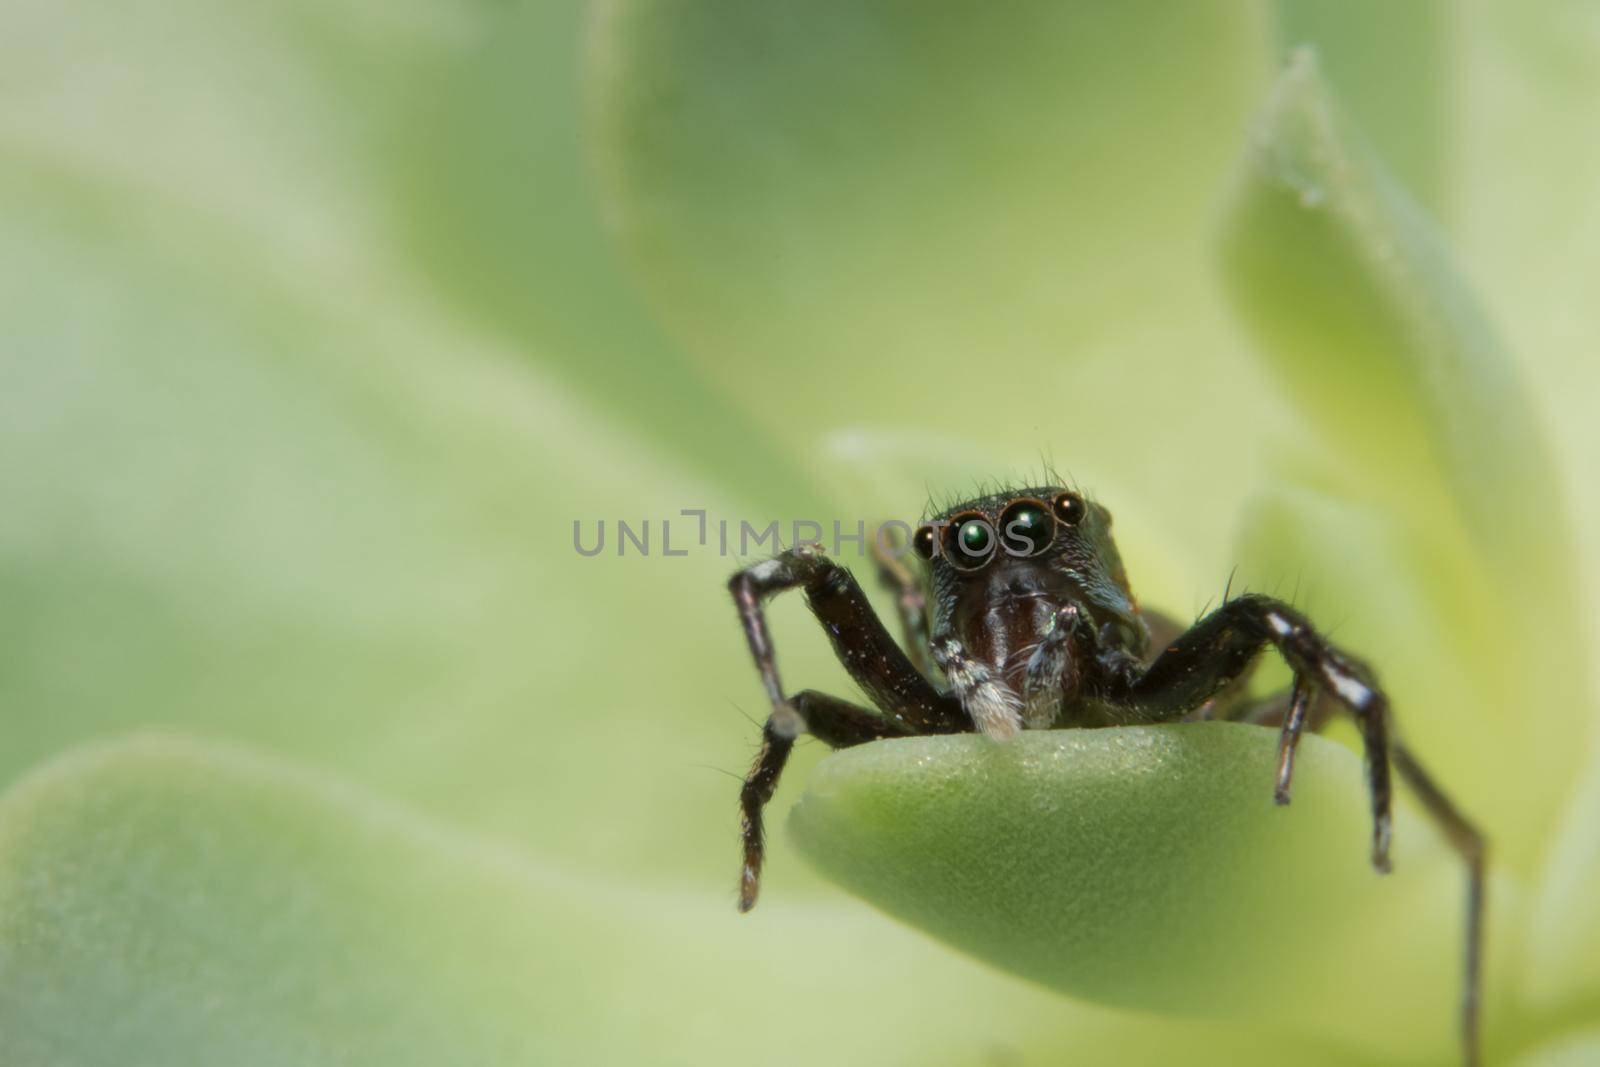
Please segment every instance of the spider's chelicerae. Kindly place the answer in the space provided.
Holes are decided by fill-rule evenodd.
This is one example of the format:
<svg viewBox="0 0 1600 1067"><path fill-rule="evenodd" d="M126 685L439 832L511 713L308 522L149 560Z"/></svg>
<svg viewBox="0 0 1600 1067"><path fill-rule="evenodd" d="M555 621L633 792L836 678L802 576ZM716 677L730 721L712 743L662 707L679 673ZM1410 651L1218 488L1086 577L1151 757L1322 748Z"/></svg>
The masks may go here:
<svg viewBox="0 0 1600 1067"><path fill-rule="evenodd" d="M1380 872L1389 870L1392 768L1414 789L1423 806L1467 862L1469 885L1461 1024L1467 1063L1475 1063L1486 841L1391 733L1389 704L1368 667L1328 642L1298 610L1276 599L1250 594L1233 597L1186 629L1137 606L1111 535L1111 516L1101 505L1063 487L1035 487L994 493L947 508L914 531L911 547L921 563L919 576L882 548L875 551L880 577L895 596L907 650L895 644L850 572L807 543L736 572L729 584L772 708L757 757L741 793L744 857L739 908L749 910L756 901L764 855L763 812L798 735L805 731L836 748L897 736L979 732L1000 743L1027 729L1079 728L1217 718L1274 726L1281 730L1274 798L1288 804L1296 746L1304 729L1318 730L1339 706L1352 713L1364 741L1373 819L1371 861ZM817 691L784 693L762 604L769 596L801 588L847 671L876 707L875 711ZM1259 655L1270 645L1294 672L1290 691L1266 701L1246 701L1242 684Z"/></svg>

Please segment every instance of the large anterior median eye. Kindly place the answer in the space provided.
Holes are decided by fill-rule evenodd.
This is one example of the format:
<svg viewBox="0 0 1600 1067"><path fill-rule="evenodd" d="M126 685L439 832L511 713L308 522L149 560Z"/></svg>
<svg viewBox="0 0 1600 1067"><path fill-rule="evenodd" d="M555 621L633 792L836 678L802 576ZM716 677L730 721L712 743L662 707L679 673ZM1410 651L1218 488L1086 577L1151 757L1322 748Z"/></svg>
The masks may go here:
<svg viewBox="0 0 1600 1067"><path fill-rule="evenodd" d="M942 555L956 568L964 570L977 570L984 566L993 556L997 542L994 528L982 514L974 512L954 516L945 530Z"/></svg>
<svg viewBox="0 0 1600 1067"><path fill-rule="evenodd" d="M1055 536L1055 520L1042 500L1023 498L1014 501L1001 513L999 527L1000 547L1008 555L1023 557L1038 555L1049 547Z"/></svg>

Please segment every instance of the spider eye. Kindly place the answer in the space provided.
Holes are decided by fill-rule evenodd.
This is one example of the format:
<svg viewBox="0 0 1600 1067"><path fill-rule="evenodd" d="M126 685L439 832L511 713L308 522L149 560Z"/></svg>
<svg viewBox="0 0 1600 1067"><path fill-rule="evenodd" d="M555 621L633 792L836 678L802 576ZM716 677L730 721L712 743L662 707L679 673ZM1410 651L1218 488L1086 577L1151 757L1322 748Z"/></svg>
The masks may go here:
<svg viewBox="0 0 1600 1067"><path fill-rule="evenodd" d="M1000 515L999 532L1003 548L1010 555L1024 557L1035 556L1046 550L1054 539L1055 523L1042 501L1022 498L1011 503Z"/></svg>
<svg viewBox="0 0 1600 1067"><path fill-rule="evenodd" d="M991 525L981 514L971 513L954 517L946 528L943 549L945 558L959 570L977 570L984 566L993 555L996 547L995 531Z"/></svg>
<svg viewBox="0 0 1600 1067"><path fill-rule="evenodd" d="M1075 493L1069 492L1063 492L1054 499L1053 508L1056 517L1066 524L1075 525L1081 521L1087 511L1083 499Z"/></svg>
<svg viewBox="0 0 1600 1067"><path fill-rule="evenodd" d="M931 560L935 554L936 544L935 533L933 527L925 525L917 529L914 533L911 541L913 549L918 556L925 560Z"/></svg>

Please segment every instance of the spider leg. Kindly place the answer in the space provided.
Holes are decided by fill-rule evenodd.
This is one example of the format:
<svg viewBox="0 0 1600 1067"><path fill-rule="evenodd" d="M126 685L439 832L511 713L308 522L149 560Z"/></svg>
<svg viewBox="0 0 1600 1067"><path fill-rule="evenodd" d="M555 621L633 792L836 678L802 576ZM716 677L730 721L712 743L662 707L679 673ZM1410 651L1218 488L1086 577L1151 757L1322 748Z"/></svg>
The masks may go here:
<svg viewBox="0 0 1600 1067"><path fill-rule="evenodd" d="M1462 997L1460 1009L1460 1026L1468 1067L1478 1062L1478 1029L1485 909L1487 843L1481 832L1469 821L1419 764L1407 747L1395 740L1390 751L1395 771L1417 795L1431 819L1467 865L1467 883ZM1287 693L1280 693L1238 708L1231 720L1281 728L1277 797L1282 804L1288 800L1287 786L1294 750L1301 729L1319 732L1331 719L1335 704L1312 686L1296 687Z"/></svg>
<svg viewBox="0 0 1600 1067"><path fill-rule="evenodd" d="M1395 769L1416 794L1429 814L1467 865L1467 890L1463 971L1463 989L1459 1020L1460 1031L1467 1067L1476 1067L1480 1058L1479 1017L1486 894L1487 841L1481 831L1467 819L1417 762L1406 746L1397 741L1392 749Z"/></svg>
<svg viewBox="0 0 1600 1067"><path fill-rule="evenodd" d="M1191 709L1182 717L1183 721L1234 720L1239 712L1238 704L1260 660L1252 659L1248 667L1230 681L1226 686L1199 705ZM1149 633L1149 650L1143 664L1147 666L1186 632L1187 627L1176 619L1163 613L1147 607L1141 607L1140 614Z"/></svg>
<svg viewBox="0 0 1600 1067"><path fill-rule="evenodd" d="M741 872L739 906L742 913L754 907L759 891L760 877L765 858L764 807L771 800L784 767L793 748L798 725L793 713L785 719L774 713L763 727L760 748L740 791L741 833L744 860Z"/></svg>
<svg viewBox="0 0 1600 1067"><path fill-rule="evenodd" d="M1151 658L1182 635L1186 628L1184 624L1163 612L1141 605L1139 612L1149 634Z"/></svg>
<svg viewBox="0 0 1600 1067"><path fill-rule="evenodd" d="M1287 805L1290 800L1290 787L1294 760L1300 738L1305 731L1318 732L1330 721L1335 706L1333 701L1325 699L1322 691L1298 675L1290 691L1238 706L1223 718L1229 720L1265 726L1278 726L1281 730L1274 798L1279 805Z"/></svg>
<svg viewBox="0 0 1600 1067"><path fill-rule="evenodd" d="M747 641L774 710L784 708L785 702L763 606L767 599L786 590L799 588L827 634L838 658L852 678L885 715L916 733L946 733L970 731L971 726L957 701L942 693L915 668L887 632L855 578L813 544L803 544L734 573L728 585L741 617Z"/></svg>
<svg viewBox="0 0 1600 1067"><path fill-rule="evenodd" d="M1282 602L1251 594L1226 603L1172 642L1137 679L1130 679L1117 698L1151 721L1170 721L1210 699L1236 679L1268 644L1276 648L1294 672L1295 682L1286 706L1281 699L1243 711L1247 721L1282 722L1275 796L1279 803L1287 803L1296 745L1306 726L1320 727L1325 697L1350 710L1358 723L1366 750L1374 825L1372 859L1379 871L1387 870L1391 819L1390 761L1465 861L1468 875L1463 987L1460 1021L1465 1063L1471 1067L1479 1062L1478 1007L1480 999L1487 843L1480 832L1467 820L1403 745L1389 743L1388 702L1368 669L1326 641L1301 614Z"/></svg>
<svg viewBox="0 0 1600 1067"><path fill-rule="evenodd" d="M1148 722L1174 721L1219 694L1244 672L1268 644L1276 648L1304 686L1323 688L1354 715L1362 735L1367 758L1373 825L1371 860L1378 870L1387 871L1392 821L1392 794L1388 733L1388 701L1365 666L1327 642L1300 613L1283 602L1248 593L1227 602L1202 618L1170 645L1138 676L1129 680L1111 695ZM1284 750L1292 772L1292 751L1304 724L1304 713L1291 731L1292 713L1286 723ZM1287 777L1278 786L1287 795Z"/></svg>
<svg viewBox="0 0 1600 1067"><path fill-rule="evenodd" d="M741 831L744 852L739 905L741 911L749 911L756 902L765 852L763 810L774 794L781 772L792 750L801 725L832 748L841 748L884 737L904 736L913 732L881 715L826 694L808 690L797 694L790 703L793 710L786 715L773 714L763 728L761 747L740 793Z"/></svg>
<svg viewBox="0 0 1600 1067"><path fill-rule="evenodd" d="M932 677L934 668L930 644L925 593L921 583L899 557L887 549L878 538L874 538L871 551L880 585L895 596L896 607L901 623L905 647L913 664L923 676Z"/></svg>
<svg viewBox="0 0 1600 1067"><path fill-rule="evenodd" d="M745 854L740 903L742 911L754 906L764 850L761 809L771 796L797 736L807 729L831 744L866 740L837 701L823 702L813 694L803 705L785 699L763 606L768 598L789 589L801 589L844 667L884 714L876 718L886 732L875 735L966 732L972 726L958 702L939 692L894 643L851 573L827 558L815 544L803 544L734 573L728 585L740 615L747 642L773 709L763 729L761 747L741 794ZM812 723L806 712L821 717Z"/></svg>

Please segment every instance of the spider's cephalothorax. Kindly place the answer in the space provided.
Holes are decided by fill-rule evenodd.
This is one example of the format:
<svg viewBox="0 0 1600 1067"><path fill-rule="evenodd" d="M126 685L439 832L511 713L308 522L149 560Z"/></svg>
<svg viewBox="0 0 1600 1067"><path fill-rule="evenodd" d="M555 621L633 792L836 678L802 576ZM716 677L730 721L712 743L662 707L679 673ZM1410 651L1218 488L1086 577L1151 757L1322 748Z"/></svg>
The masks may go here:
<svg viewBox="0 0 1600 1067"><path fill-rule="evenodd" d="M1003 740L1022 728L1104 725L1128 719L1106 699L1111 681L1139 664L1150 640L1110 533L1111 517L1104 508L1067 489L1029 488L966 501L937 515L917 530L911 544L928 569L930 654L958 694L979 730Z"/></svg>
<svg viewBox="0 0 1600 1067"><path fill-rule="evenodd" d="M852 575L808 543L736 572L729 584L772 709L763 730L761 749L740 794L744 853L739 907L746 911L755 904L764 854L763 814L797 736L804 731L837 748L900 735L977 732L1003 743L1025 728L1086 727L1221 718L1278 727L1281 736L1273 797L1288 803L1296 745L1304 729L1316 730L1341 706L1354 717L1365 747L1373 818L1371 861L1381 871L1388 869L1392 769L1398 772L1466 860L1469 875L1462 1025L1467 1062L1476 1062L1485 842L1406 749L1390 737L1388 702L1368 667L1327 641L1298 610L1280 601L1253 593L1232 597L1185 629L1138 607L1110 533L1110 513L1074 490L1056 485L998 492L946 508L918 527L910 540L920 575L890 552L875 551L880 578L895 596L906 649L893 641ZM847 671L875 706L875 711L810 689L788 696L781 685L763 604L772 594L801 588ZM1289 691L1265 701L1244 700L1241 686L1263 649L1274 648L1295 674Z"/></svg>

